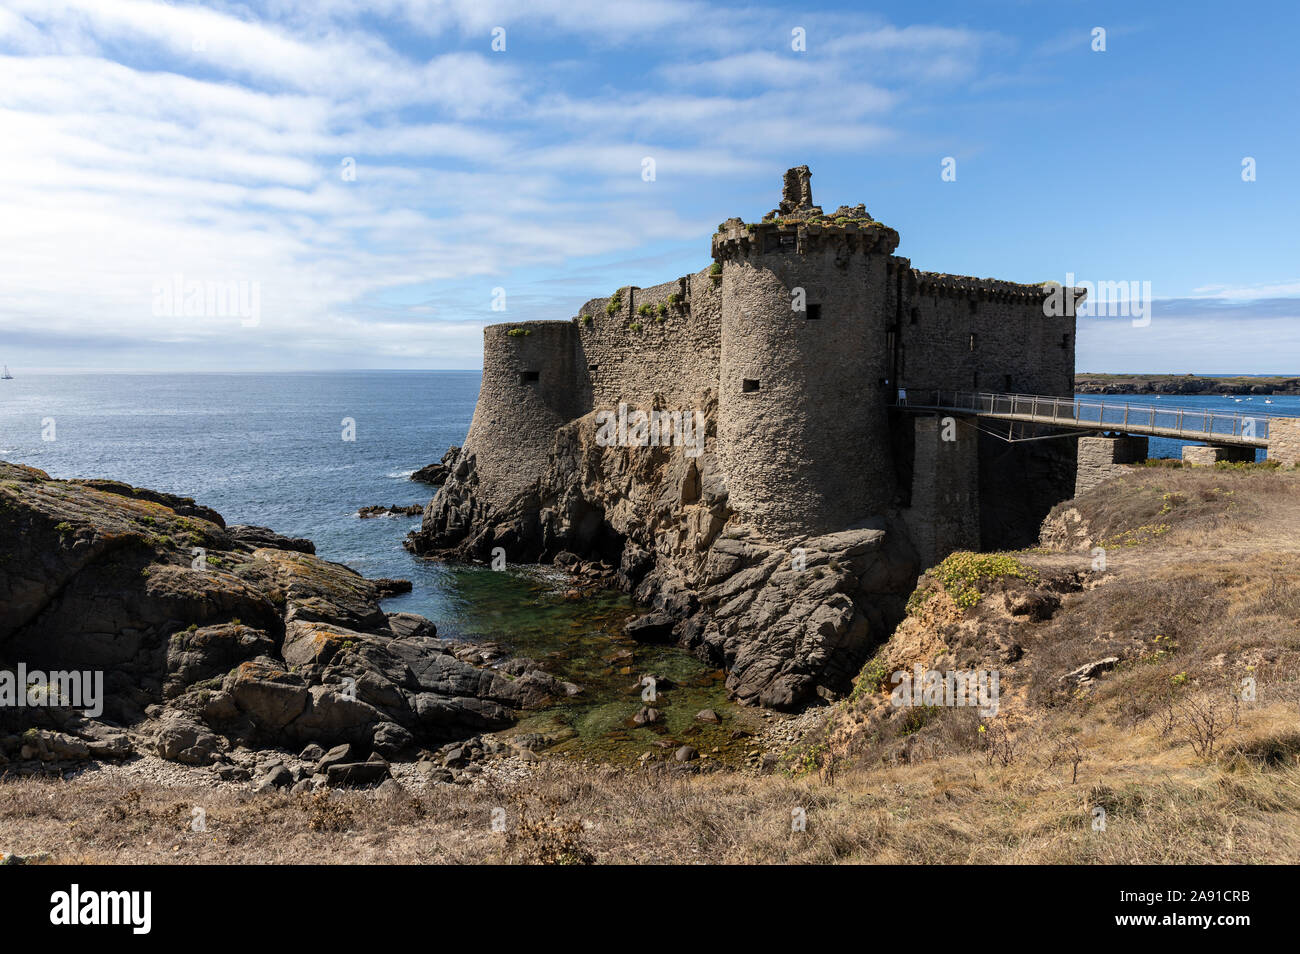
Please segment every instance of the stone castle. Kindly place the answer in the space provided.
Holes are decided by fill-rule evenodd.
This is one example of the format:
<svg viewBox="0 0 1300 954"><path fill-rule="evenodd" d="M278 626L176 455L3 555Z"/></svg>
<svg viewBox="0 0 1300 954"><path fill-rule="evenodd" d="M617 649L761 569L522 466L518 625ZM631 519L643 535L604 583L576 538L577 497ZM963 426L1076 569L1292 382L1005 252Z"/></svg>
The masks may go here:
<svg viewBox="0 0 1300 954"><path fill-rule="evenodd" d="M708 389L717 393L717 454L733 508L769 538L830 531L901 505L912 514L913 536L931 541L923 550L1001 545L1016 533L996 521L1017 500L1039 517L1072 487L1067 447L1054 448L1059 474L1045 474L1040 462L994 441L980 449L976 432L962 428L953 447L934 447L936 420L896 414L898 390L948 389L1073 395L1075 318L1043 316L1046 287L920 271L894 252L900 236L857 205L826 214L812 203L809 169L801 166L786 173L781 206L756 224L730 218L712 238L712 267L650 288L627 287L586 303L573 320L500 324L485 329L483 386L465 450L475 452L483 487L500 500L523 492L544 471L556 428L597 409L628 405L691 409ZM992 516L980 532L980 473L998 483ZM1017 521L1032 533L1036 517Z"/></svg>
<svg viewBox="0 0 1300 954"><path fill-rule="evenodd" d="M1075 441L1007 443L970 420L911 413L899 397L934 388L1073 395L1075 319L1046 315L1049 287L920 271L895 253L900 235L856 205L827 213L813 204L808 167L787 171L780 206L758 222L727 219L713 237L710 267L650 288L629 287L587 302L571 320L513 322L485 328L482 387L466 444L447 460L452 476L430 504L411 546L417 552L483 559L499 547L511 562L592 559L617 568L619 583L661 613L674 638L729 668L729 684L740 699L784 706L845 683L873 641L891 628L919 571L954 550L1027 545L1050 507L1073 494ZM707 422L704 453L696 459L673 447L599 447L595 418L620 406L702 412ZM836 582L813 600L801 580L782 569L793 547L824 556Z"/></svg>

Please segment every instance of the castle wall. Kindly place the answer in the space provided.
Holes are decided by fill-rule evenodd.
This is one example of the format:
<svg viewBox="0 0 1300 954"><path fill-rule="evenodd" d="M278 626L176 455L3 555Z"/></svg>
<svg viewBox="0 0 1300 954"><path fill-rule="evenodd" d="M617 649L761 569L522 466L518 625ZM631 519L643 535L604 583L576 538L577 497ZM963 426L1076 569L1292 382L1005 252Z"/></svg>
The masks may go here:
<svg viewBox="0 0 1300 954"><path fill-rule="evenodd" d="M660 395L668 409L695 410L697 396L702 390L717 388L721 333L721 283L706 270L649 288L620 288L622 305L612 316L606 312L609 298L594 299L582 306L576 324L576 385L583 410L614 409L622 401L632 408L650 409L653 396ZM650 314L640 314L641 307L648 306ZM658 314L660 304L667 309L663 315ZM674 295L679 296L677 303L669 303Z"/></svg>
<svg viewBox="0 0 1300 954"><path fill-rule="evenodd" d="M886 256L879 251L882 233L876 230L851 235L765 227L748 232L738 223L715 239L715 255L722 260L722 340L719 393L719 457L728 482L731 506L773 538L840 529L865 517L885 512L893 500L893 478L884 384L888 371L885 302ZM809 311L792 310L793 289L804 288Z"/></svg>
<svg viewBox="0 0 1300 954"><path fill-rule="evenodd" d="M981 543L980 496L978 475L979 434L971 418L927 416L914 418L914 461L910 507L904 515L913 542L924 566L932 566L956 550L979 550Z"/></svg>
<svg viewBox="0 0 1300 954"><path fill-rule="evenodd" d="M1043 307L1044 293L1034 286L913 271L900 275L898 301L900 357L899 386L924 390L935 388L1069 396L1073 393L1075 320L1073 316L1045 317Z"/></svg>

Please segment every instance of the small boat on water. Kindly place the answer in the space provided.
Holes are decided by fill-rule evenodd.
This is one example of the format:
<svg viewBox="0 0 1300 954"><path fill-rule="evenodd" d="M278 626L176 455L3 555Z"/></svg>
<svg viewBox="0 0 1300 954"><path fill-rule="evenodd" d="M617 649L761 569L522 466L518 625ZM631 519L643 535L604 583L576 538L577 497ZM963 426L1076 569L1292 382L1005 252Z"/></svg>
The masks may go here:
<svg viewBox="0 0 1300 954"><path fill-rule="evenodd" d="M0 380L13 380L13 375L9 371L6 364L3 368L3 374L0 374Z"/></svg>

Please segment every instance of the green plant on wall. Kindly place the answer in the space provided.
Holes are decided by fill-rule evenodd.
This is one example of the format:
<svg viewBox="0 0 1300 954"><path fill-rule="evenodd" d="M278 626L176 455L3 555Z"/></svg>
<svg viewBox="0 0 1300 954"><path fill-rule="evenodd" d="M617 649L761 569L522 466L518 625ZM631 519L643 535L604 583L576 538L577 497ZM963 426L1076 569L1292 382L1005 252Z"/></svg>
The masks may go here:
<svg viewBox="0 0 1300 954"><path fill-rule="evenodd" d="M522 327L511 328L506 334L511 337L522 337L530 335L532 333L530 329L520 328Z"/></svg>

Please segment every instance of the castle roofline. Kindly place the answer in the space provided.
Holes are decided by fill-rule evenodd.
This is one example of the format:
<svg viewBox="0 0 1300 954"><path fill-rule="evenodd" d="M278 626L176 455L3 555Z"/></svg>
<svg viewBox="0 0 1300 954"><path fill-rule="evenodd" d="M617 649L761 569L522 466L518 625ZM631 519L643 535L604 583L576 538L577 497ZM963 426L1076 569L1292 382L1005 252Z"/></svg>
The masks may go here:
<svg viewBox="0 0 1300 954"><path fill-rule="evenodd" d="M1057 282L1034 283L1020 283L996 279L923 271L916 269L908 269L918 289L941 296L976 298L986 300L1005 300L1044 299L1055 293L1061 286ZM1084 289L1072 286L1071 290L1076 301L1080 300L1087 294Z"/></svg>
<svg viewBox="0 0 1300 954"><path fill-rule="evenodd" d="M746 254L752 251L763 251L768 245L769 237L791 236L797 249L835 242L843 242L850 247L872 252L893 253L900 241L899 232L871 218L851 219L844 217L821 216L806 219L777 219L748 223L738 218L730 219L722 224L712 240L712 254L715 259L721 259L735 253Z"/></svg>

